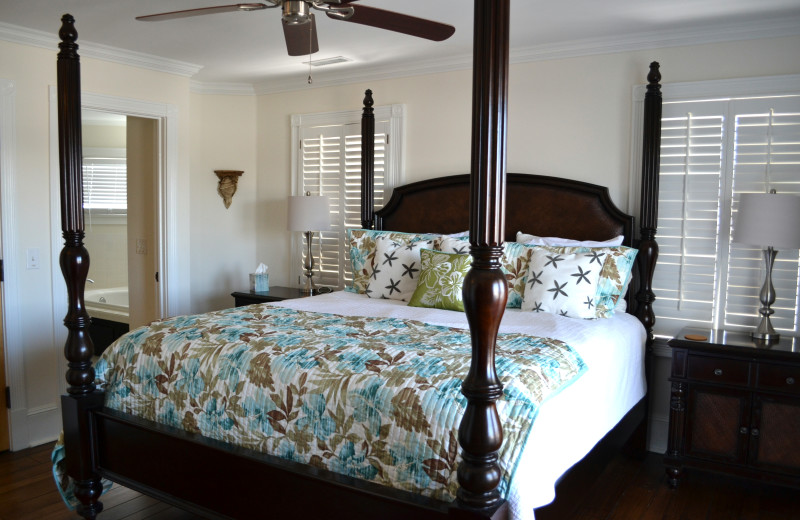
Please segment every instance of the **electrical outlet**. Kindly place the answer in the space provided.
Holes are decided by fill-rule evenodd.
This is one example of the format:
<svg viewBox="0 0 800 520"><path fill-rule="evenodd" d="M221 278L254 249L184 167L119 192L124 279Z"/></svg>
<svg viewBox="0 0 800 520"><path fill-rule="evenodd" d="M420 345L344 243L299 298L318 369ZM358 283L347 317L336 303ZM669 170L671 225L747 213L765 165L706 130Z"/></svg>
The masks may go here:
<svg viewBox="0 0 800 520"><path fill-rule="evenodd" d="M143 255L147 254L147 248L146 239L141 238L136 240L136 254L140 254Z"/></svg>
<svg viewBox="0 0 800 520"><path fill-rule="evenodd" d="M33 269L40 269L40 254L38 248L28 248L26 252L26 268L30 270Z"/></svg>

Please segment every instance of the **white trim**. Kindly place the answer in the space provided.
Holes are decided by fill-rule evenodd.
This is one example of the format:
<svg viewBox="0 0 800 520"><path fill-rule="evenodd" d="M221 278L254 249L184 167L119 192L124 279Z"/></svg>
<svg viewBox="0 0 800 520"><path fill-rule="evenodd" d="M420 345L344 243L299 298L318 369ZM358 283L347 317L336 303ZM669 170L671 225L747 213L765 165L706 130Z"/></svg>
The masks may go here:
<svg viewBox="0 0 800 520"><path fill-rule="evenodd" d="M514 64L604 54L638 51L649 49L699 45L735 41L800 35L800 17L793 16L721 25L709 25L683 29L674 29L545 44L510 50L510 63ZM305 71L261 81L254 84L191 81L190 91L201 94L242 95L266 94L394 78L470 69L472 65L472 54L460 54L455 56L388 65L374 64L368 67L359 67L357 63L346 64L334 72L330 70L314 79L313 85L307 85ZM199 65L90 42L80 42L80 52L82 56L193 78L203 67ZM57 38L51 33L0 22L0 40L53 50L57 48Z"/></svg>
<svg viewBox="0 0 800 520"><path fill-rule="evenodd" d="M3 294L3 328L6 359L6 381L10 388L12 406L9 412L11 450L18 450L28 447L28 425L26 415L26 406L27 400L25 387L24 351L22 337L18 288L18 239L15 227L16 219L16 123L15 119L16 87L13 81L0 79L0 222L3 231L0 233L4 271Z"/></svg>
<svg viewBox="0 0 800 520"><path fill-rule="evenodd" d="M87 41L80 41L79 46L79 52L82 57L102 60L145 69L188 77L194 76L202 69L202 65L195 64L128 50L101 44L97 44ZM51 33L0 22L0 40L54 50L58 48L58 39Z"/></svg>
<svg viewBox="0 0 800 520"><path fill-rule="evenodd" d="M161 281L158 288L159 304L158 314L162 317L176 314L183 308L178 288L181 275L179 271L176 241L177 235L176 187L177 181L178 150L177 107L171 104L157 103L90 93L82 93L82 108L159 120L159 164L157 197L158 220L156 241L159 245L158 267ZM56 86L50 86L51 226L51 246L53 251L59 251L63 248L60 219L60 178L58 162L57 91ZM61 347L66 341L66 331L58 317L67 314L67 294L59 264L54 261L52 273L54 328L55 343L58 348L59 374L66 373L66 364ZM61 393L66 392L66 383L61 377L60 388Z"/></svg>

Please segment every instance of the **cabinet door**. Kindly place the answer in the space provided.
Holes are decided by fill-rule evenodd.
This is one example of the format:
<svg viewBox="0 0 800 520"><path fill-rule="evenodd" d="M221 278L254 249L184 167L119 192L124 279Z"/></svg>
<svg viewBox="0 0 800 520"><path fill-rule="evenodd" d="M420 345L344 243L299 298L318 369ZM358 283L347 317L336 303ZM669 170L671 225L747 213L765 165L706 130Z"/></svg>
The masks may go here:
<svg viewBox="0 0 800 520"><path fill-rule="evenodd" d="M754 400L749 459L750 464L759 468L786 474L800 476L800 403L797 398L770 395L766 394L756 394Z"/></svg>
<svg viewBox="0 0 800 520"><path fill-rule="evenodd" d="M686 455L709 460L740 463L746 461L750 402L749 392L726 388L692 384L689 389L686 441Z"/></svg>

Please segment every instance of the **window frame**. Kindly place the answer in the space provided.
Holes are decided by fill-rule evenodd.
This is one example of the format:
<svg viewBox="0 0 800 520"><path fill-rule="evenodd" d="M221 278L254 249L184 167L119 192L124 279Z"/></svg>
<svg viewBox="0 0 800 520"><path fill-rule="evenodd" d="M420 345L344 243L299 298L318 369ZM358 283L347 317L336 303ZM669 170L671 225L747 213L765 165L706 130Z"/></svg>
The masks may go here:
<svg viewBox="0 0 800 520"><path fill-rule="evenodd" d="M405 176L405 106L401 103L375 107L373 112L376 123L380 121L387 121L388 127L385 160L385 197L387 201L394 187L403 184ZM296 196L305 194L302 188L303 180L302 172L303 154L301 138L303 129L321 126L342 126L358 124L360 134L362 110L352 110L306 114L295 114L291 116L291 194ZM292 232L290 243L290 286L302 286L304 277L303 261L304 247L304 239L301 233ZM314 243L318 245L319 233L314 233ZM318 265L315 258L315 279L318 275ZM343 288L345 280L340 280L339 288Z"/></svg>
<svg viewBox="0 0 800 520"><path fill-rule="evenodd" d="M666 102L695 101L708 101L724 99L770 97L800 94L800 75L786 75L763 77L664 84L662 88L662 99ZM640 214L640 202L641 180L640 175L642 160L642 139L640 133L632 130L643 126L644 100L647 85L637 85L633 87L631 127L631 147L629 207L634 214ZM716 305L714 319L723 311ZM730 209L730 202L723 199L720 203ZM728 254L727 250L722 253L726 259ZM727 153L722 159L726 161ZM667 337L662 334L656 337ZM655 297L660 297L656 292Z"/></svg>

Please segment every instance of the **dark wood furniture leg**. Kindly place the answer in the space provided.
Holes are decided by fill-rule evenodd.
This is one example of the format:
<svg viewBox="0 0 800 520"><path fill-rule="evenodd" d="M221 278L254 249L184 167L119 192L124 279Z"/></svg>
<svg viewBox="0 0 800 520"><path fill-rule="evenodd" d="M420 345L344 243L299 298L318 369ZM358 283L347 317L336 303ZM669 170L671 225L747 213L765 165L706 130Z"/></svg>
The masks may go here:
<svg viewBox="0 0 800 520"><path fill-rule="evenodd" d="M497 334L507 301L507 284L500 265L500 257L503 251L505 204L509 0L486 1L476 0L473 58L472 127L472 149L470 195L470 240L473 263L463 285L464 306L471 332L472 358L470 369L462 385L462 393L469 400L459 428L458 440L462 449L462 458L458 467L458 500L467 505L483 509L503 505L498 490L501 474L496 453L502 445L503 433L495 402L502 395L503 387L495 371L495 351Z"/></svg>
<svg viewBox="0 0 800 520"><path fill-rule="evenodd" d="M80 86L80 67L76 32L73 17L65 14L62 19L57 67L59 123L58 127L61 194L61 214L62 230L65 243L60 255L60 264L66 283L68 294L68 311L64 321L68 334L64 352L68 363L66 378L68 385L68 395L62 396L62 413L65 430L65 446L68 472L75 480L75 496L82 503L77 512L86 519L94 519L102 509L99 499L103 488L95 471L92 412L103 405L102 393L95 390L94 379L95 375L91 360L94 350L88 331L90 320L84 304L84 290L89 268L89 255L83 244L84 228L82 201L82 148Z"/></svg>

